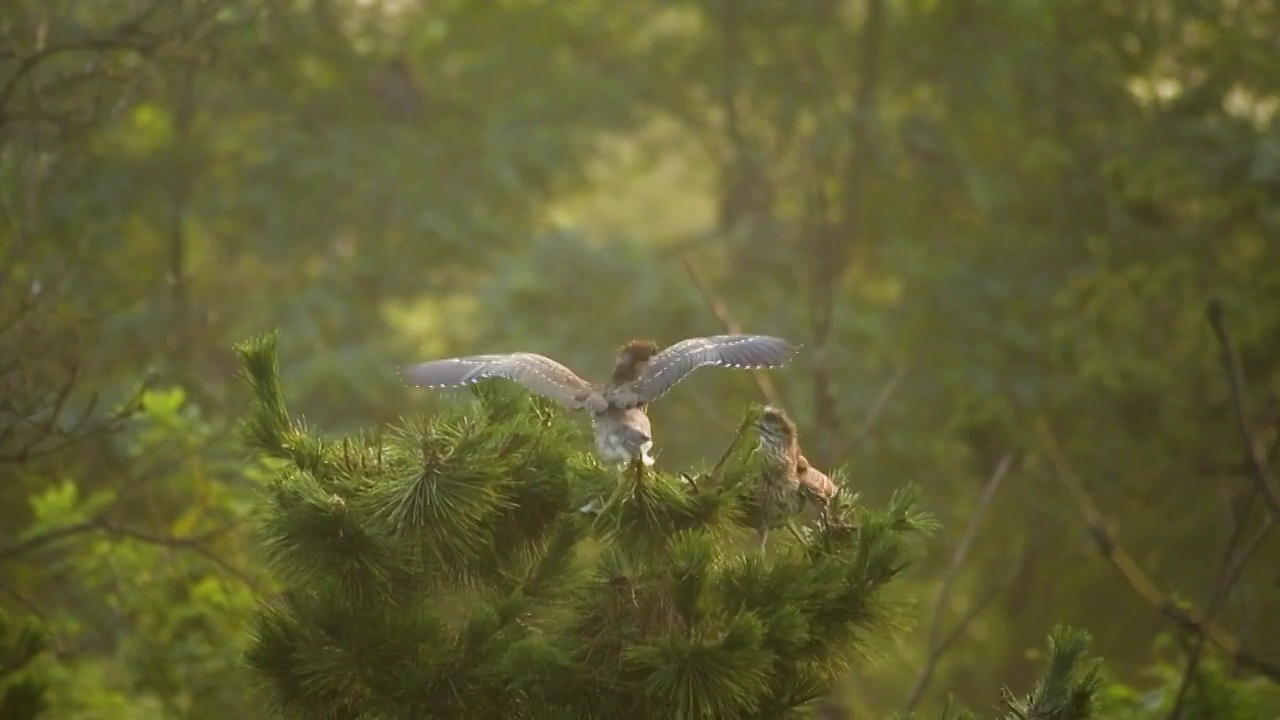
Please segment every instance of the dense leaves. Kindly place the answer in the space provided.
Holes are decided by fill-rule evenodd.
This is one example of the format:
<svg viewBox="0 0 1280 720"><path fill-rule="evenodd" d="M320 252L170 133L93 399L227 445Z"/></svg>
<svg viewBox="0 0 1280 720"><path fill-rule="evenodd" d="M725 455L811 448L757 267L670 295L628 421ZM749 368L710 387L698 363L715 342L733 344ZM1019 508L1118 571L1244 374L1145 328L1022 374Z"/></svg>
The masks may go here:
<svg viewBox="0 0 1280 720"><path fill-rule="evenodd" d="M1275 2L1013 2L637 0L370 2L362 0L15 0L0 18L0 604L16 619L38 608L52 640L50 710L62 717L253 717L239 668L250 608L276 590L245 550L266 467L294 464L304 495L275 497L282 518L325 533L356 507L315 520L334 467L353 475L426 437L491 454L497 445L449 403L399 388L394 366L453 353L542 351L595 378L605 375L613 348L634 336L666 342L735 325L804 343L800 360L768 375L779 401L801 422L807 451L879 508L910 483L944 528L896 585L916 629L871 637L846 694L861 717L890 714L920 685L919 711L931 717L951 691L975 708L990 704L989 687L1032 688L1044 630L1060 622L1090 629L1111 673L1107 685L1148 717L1181 714L1266 711L1276 688L1219 650L1225 633L1253 657L1277 665L1276 539L1243 446L1280 458L1280 66L1274 61L1280 9ZM521 526L508 504L540 508L533 518L611 490L514 485L493 493L449 490L478 537L438 537L428 499L458 461L437 456L430 467L401 461L380 491L409 499L381 517L415 539L412 562L446 565L448 582L485 588L485 548L513 548L529 564L548 542L572 548L591 532L622 544L727 522L728 496L687 498L680 483L654 485L647 515L626 504L594 530ZM761 396L748 374L708 375L683 384L652 407L658 465L665 473L710 462L732 438L742 409ZM252 436L268 459L246 464L232 431L243 401L232 343L275 326L288 333L280 370L296 426L270 418ZM1244 440L1204 305L1218 297L1242 362ZM1210 613L1216 639L1187 674L1195 633L1156 606L1165 601ZM408 560L394 554L368 566L343 567L352 592L382 593ZM1145 596L1098 551L1120 547L1161 597ZM512 450L547 473L562 473L562 457L541 446ZM1087 519L1062 478L1075 476L1102 518ZM395 418L440 409L440 423ZM502 464L473 478L489 482L512 468ZM351 438L337 445L301 423ZM357 435L391 422L401 434ZM548 569L546 593L565 589ZM1005 480L986 484L1009 457ZM1152 650L1160 632L1177 642Z"/></svg>

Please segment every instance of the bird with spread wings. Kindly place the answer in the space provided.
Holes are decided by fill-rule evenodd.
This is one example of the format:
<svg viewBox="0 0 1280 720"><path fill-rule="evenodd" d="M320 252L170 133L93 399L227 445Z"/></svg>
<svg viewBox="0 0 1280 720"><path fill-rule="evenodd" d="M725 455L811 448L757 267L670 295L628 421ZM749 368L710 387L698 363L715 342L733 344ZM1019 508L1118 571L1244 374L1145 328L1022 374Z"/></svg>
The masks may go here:
<svg viewBox="0 0 1280 720"><path fill-rule="evenodd" d="M800 348L781 337L752 334L729 334L685 339L660 350L654 342L636 339L620 348L609 383L592 384L561 363L540 354L528 352L476 355L435 360L401 368L401 376L411 385L437 388L456 387L496 378L511 380L538 394L571 409L591 411L596 452L603 461L621 465L630 462L638 475L653 464L651 426L645 408L697 369L712 367L746 369L776 368L785 364Z"/></svg>

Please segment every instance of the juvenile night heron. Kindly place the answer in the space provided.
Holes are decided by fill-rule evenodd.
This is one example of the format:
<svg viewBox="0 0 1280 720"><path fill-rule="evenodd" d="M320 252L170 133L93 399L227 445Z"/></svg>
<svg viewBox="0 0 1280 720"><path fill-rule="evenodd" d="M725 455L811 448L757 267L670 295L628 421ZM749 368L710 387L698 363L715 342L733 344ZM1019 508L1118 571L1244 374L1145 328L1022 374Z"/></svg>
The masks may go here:
<svg viewBox="0 0 1280 720"><path fill-rule="evenodd" d="M609 382L595 386L559 362L540 354L524 352L467 356L429 361L402 368L401 375L410 384L429 387L456 387L491 378L509 379L570 409L591 411L596 453L606 463L622 465L630 463L639 477L645 467L652 466L653 437L646 407L694 371L706 367L757 369L782 367L799 349L781 337L749 334L732 334L684 339L661 350L650 340L632 340L619 350Z"/></svg>
<svg viewBox="0 0 1280 720"><path fill-rule="evenodd" d="M840 489L827 475L812 466L801 452L796 425L782 408L768 406L755 425L758 431L758 448L765 460L759 487L760 520L757 529L763 550L769 529L783 524L793 516L805 514L808 509L815 509L825 525L829 522L828 507Z"/></svg>

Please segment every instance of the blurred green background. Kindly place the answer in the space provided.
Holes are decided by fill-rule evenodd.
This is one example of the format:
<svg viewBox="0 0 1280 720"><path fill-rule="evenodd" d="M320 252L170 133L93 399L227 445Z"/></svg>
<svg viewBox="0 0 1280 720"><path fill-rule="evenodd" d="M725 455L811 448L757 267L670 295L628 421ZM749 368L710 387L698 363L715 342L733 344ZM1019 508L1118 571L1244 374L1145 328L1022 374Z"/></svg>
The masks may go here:
<svg viewBox="0 0 1280 720"><path fill-rule="evenodd" d="M401 388L395 366L443 355L524 350L549 354L592 378L605 377L615 347L636 336L668 342L738 326L804 343L799 361L769 375L817 464L844 467L870 502L914 481L946 527L899 593L919 620L912 630L880 639L849 691L867 718L902 710L925 665L933 670L916 709L935 712L950 693L985 709L1003 683L1021 689L1038 677L1044 634L1059 621L1089 629L1112 674L1139 690L1159 682L1161 659L1179 648L1173 625L1098 553L1077 505L1045 453L1041 420L1122 546L1168 597L1208 605L1233 531L1257 546L1214 621L1280 665L1280 544L1265 527L1205 302L1220 298L1248 383L1245 419L1260 455L1275 454L1280 386L1280 4L1272 0L664 0L10 0L0 15L0 608L37 618L54 639L48 662L55 718L258 718L240 668L248 613L272 585L253 561L246 521L262 476L231 432L249 396L236 377L232 343L277 327L290 407L326 433L348 432L432 409L442 395ZM660 466L676 470L714 461L758 387L746 372L695 375L652 409Z"/></svg>

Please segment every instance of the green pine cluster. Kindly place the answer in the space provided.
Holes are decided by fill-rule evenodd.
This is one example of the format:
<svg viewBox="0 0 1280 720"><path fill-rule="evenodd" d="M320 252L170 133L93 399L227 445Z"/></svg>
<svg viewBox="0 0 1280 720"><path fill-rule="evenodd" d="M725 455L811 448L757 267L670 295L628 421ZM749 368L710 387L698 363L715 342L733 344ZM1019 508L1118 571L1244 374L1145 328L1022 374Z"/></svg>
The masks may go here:
<svg viewBox="0 0 1280 720"><path fill-rule="evenodd" d="M599 464L576 425L546 402L499 382L474 386L474 397L377 435L325 440L288 415L280 386L274 334L237 347L254 399L243 433L254 450L274 460L279 470L266 492L257 532L264 557L285 590L260 610L248 663L272 704L285 717L347 719L495 718L724 719L811 717L830 690L851 675L868 636L898 626L902 618L885 590L909 565L931 520L915 508L915 491L906 488L881 510L845 504L835 531L771 534L767 552L760 553L749 527L753 465L749 450L733 449L715 472L676 476L661 472L638 480ZM1027 698L1005 698L1011 717L1075 720L1088 718L1098 678L1083 659L1086 638L1066 630L1055 633L1044 682ZM577 510L597 496L606 498L598 514ZM949 708L948 720L974 717Z"/></svg>

